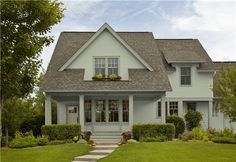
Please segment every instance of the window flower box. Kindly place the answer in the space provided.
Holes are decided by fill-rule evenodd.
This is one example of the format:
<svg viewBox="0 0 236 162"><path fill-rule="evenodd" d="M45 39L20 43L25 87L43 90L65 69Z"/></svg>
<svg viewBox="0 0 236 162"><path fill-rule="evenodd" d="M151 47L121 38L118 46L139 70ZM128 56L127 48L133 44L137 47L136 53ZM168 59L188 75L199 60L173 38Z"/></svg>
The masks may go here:
<svg viewBox="0 0 236 162"><path fill-rule="evenodd" d="M121 79L121 77L120 76L116 74L112 74L107 77L104 76L106 75L100 74L95 75L97 76L92 77L92 80L97 81L120 81Z"/></svg>

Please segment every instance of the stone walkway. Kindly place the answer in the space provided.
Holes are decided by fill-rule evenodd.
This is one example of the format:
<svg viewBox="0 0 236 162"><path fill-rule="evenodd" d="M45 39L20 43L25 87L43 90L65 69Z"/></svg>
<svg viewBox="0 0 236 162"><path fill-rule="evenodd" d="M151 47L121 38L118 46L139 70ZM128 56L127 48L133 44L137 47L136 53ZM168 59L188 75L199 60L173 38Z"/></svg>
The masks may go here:
<svg viewBox="0 0 236 162"><path fill-rule="evenodd" d="M98 160L107 156L115 150L118 146L117 142L97 142L95 148L94 146L94 150L90 151L89 154L81 156L75 157L73 162L96 162Z"/></svg>

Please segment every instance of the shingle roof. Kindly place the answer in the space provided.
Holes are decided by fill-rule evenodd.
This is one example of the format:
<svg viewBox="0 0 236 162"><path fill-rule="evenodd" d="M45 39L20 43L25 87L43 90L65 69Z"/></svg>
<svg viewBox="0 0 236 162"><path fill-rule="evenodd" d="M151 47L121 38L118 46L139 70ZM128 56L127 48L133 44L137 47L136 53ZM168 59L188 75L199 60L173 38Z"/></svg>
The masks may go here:
<svg viewBox="0 0 236 162"><path fill-rule="evenodd" d="M77 50L79 50L88 39L92 37L95 32L62 32L59 38L50 62L41 88L44 91L90 91L92 90L97 91L106 90L115 91L119 90L128 91L133 90L142 91L170 91L171 87L162 61L162 57L160 52L156 46L155 40L151 32L117 32L121 38L143 58L154 70L153 72L146 70L137 70L129 69L129 73L130 79L129 81L83 81L84 69L67 69L63 71L57 71Z"/></svg>
<svg viewBox="0 0 236 162"><path fill-rule="evenodd" d="M200 40L194 39L156 39L156 43L158 47L163 54L167 62L167 63L171 64L172 63L190 63L188 62L200 63L200 65L199 69L202 70L213 70L213 66L214 67L211 59L199 41Z"/></svg>

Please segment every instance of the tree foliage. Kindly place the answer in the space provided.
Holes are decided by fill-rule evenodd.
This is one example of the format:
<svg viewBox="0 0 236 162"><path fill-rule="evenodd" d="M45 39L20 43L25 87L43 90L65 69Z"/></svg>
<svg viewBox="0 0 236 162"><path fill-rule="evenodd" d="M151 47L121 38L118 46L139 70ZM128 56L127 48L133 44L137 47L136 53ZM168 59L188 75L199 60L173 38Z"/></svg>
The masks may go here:
<svg viewBox="0 0 236 162"><path fill-rule="evenodd" d="M39 69L41 65L41 61L39 58L41 52L44 46L48 46L53 40L51 36L45 35L51 30L52 26L60 22L60 20L63 16L63 10L61 7L62 3L55 1L46 0L40 1L12 1L14 0L5 1L1 0L1 6L0 10L1 16L1 62L0 60L1 68L1 96L5 99L15 96L21 97L25 96L31 92L34 86L37 81L37 76Z"/></svg>
<svg viewBox="0 0 236 162"><path fill-rule="evenodd" d="M214 85L214 94L218 97L220 97L219 107L220 111L224 113L226 115L232 120L230 121L236 121L236 68L232 67L234 66L229 66L226 68L224 68L223 65L220 71L220 77Z"/></svg>

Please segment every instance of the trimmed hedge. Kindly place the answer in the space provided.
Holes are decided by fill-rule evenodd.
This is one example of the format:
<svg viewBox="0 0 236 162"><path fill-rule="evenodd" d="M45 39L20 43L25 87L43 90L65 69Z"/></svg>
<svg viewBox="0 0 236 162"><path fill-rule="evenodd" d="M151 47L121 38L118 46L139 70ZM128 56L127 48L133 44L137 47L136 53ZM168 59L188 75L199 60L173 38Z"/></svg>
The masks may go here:
<svg viewBox="0 0 236 162"><path fill-rule="evenodd" d="M232 144L236 144L236 139L231 137L213 137L211 140L216 143L223 143Z"/></svg>
<svg viewBox="0 0 236 162"><path fill-rule="evenodd" d="M43 135L47 135L48 136L50 140L60 140L71 139L75 136L79 136L81 133L81 126L78 124L72 124L58 125L55 124L51 125L43 125L41 129Z"/></svg>
<svg viewBox="0 0 236 162"><path fill-rule="evenodd" d="M133 137L134 139L139 141L141 138L148 137L161 137L166 136L168 140L172 140L174 138L175 134L175 126L172 124L169 123L165 124L139 124L133 125Z"/></svg>
<svg viewBox="0 0 236 162"><path fill-rule="evenodd" d="M176 137L177 137L182 134L184 133L185 129L185 124L183 118L179 117L175 115L171 115L167 117L166 122L167 123L172 123L174 124L176 129L175 136Z"/></svg>

